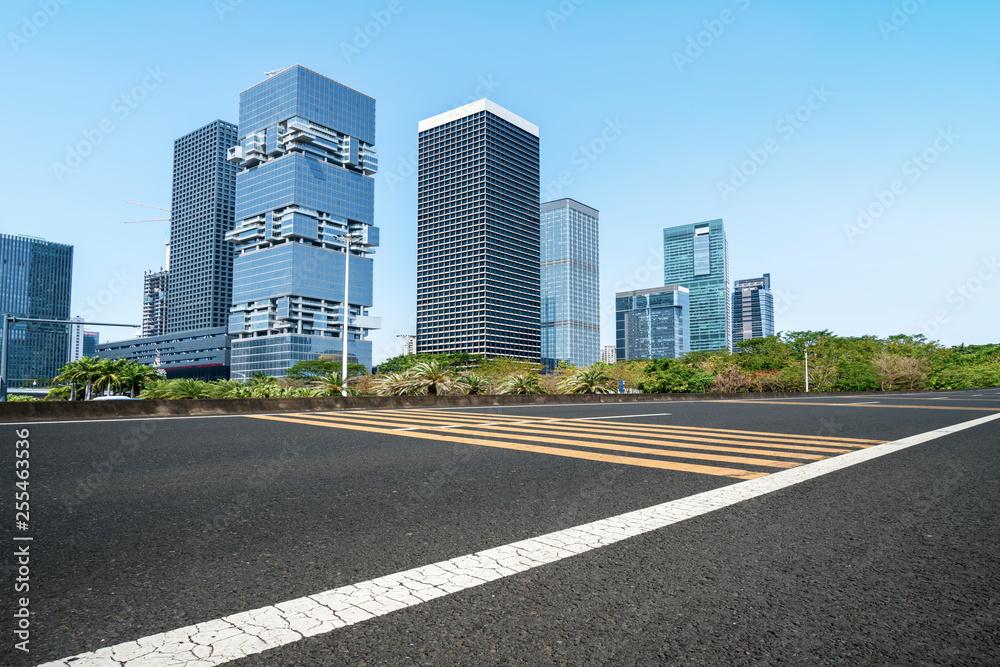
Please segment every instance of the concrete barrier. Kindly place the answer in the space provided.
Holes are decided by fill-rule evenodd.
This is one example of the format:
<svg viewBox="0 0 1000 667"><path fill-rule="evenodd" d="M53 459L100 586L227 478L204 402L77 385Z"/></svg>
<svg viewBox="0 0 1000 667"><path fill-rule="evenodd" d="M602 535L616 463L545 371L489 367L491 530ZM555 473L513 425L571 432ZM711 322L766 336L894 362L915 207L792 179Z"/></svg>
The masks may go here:
<svg viewBox="0 0 1000 667"><path fill-rule="evenodd" d="M626 403L815 397L839 397L928 393L924 391L900 392L841 392L718 394L585 394L390 396L268 398L113 401L53 401L0 403L0 423L15 423L99 419L136 419L166 417L267 414L306 412L416 408L515 406L524 405L554 405L600 403Z"/></svg>

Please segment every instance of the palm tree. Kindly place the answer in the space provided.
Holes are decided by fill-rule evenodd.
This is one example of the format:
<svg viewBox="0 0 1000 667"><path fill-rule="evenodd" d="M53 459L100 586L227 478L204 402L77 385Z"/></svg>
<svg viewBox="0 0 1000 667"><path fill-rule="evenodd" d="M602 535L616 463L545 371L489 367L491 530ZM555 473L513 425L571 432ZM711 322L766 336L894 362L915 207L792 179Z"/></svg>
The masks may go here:
<svg viewBox="0 0 1000 667"><path fill-rule="evenodd" d="M173 380L155 379L145 385L138 398L150 400L161 400L169 398L169 389Z"/></svg>
<svg viewBox="0 0 1000 667"><path fill-rule="evenodd" d="M470 372L460 377L456 380L456 384L468 395L475 395L484 394L489 392L490 386L486 378Z"/></svg>
<svg viewBox="0 0 1000 667"><path fill-rule="evenodd" d="M155 379L159 378L159 374L155 368L138 363L134 361L128 361L124 366L120 374L121 382L123 388L128 388L130 398L135 398L137 390L141 391L144 386Z"/></svg>
<svg viewBox="0 0 1000 667"><path fill-rule="evenodd" d="M416 364L407 371L406 375L410 380L415 393L425 393L429 395L438 395L447 393L454 382L447 367L437 360L431 360Z"/></svg>
<svg viewBox="0 0 1000 667"><path fill-rule="evenodd" d="M77 394L79 389L86 381L82 374L80 361L87 358L82 359L69 362L59 369L58 375L53 380L53 384L65 384L69 391L69 395L68 400L73 401L77 400ZM55 390L51 390L49 396L55 396ZM65 395L61 391L59 395Z"/></svg>
<svg viewBox="0 0 1000 667"><path fill-rule="evenodd" d="M541 393L541 389L539 385L539 377L535 374L517 374L507 377L499 386L498 394L537 394Z"/></svg>
<svg viewBox="0 0 1000 667"><path fill-rule="evenodd" d="M414 394L413 383L410 377L405 373L388 373L381 374L374 380L373 385L374 391L376 395L385 396L401 396Z"/></svg>
<svg viewBox="0 0 1000 667"><path fill-rule="evenodd" d="M166 389L166 398L171 399L198 399L210 397L209 389L210 385L203 381L188 378L169 380Z"/></svg>
<svg viewBox="0 0 1000 667"><path fill-rule="evenodd" d="M73 366L67 379L71 382L84 385L85 391L84 396L84 400L91 400L94 383L99 376L99 372L98 368L100 360L96 357L82 357L66 366Z"/></svg>
<svg viewBox="0 0 1000 667"><path fill-rule="evenodd" d="M209 397L218 399L235 398L249 398L251 395L251 389L248 385L235 380L219 380L209 386Z"/></svg>
<svg viewBox="0 0 1000 667"><path fill-rule="evenodd" d="M319 377L315 383L317 393L311 395L322 396L338 396L342 395L345 388L341 380L341 373L337 372L331 372ZM348 396L358 395L357 390L350 386L350 377L346 388Z"/></svg>
<svg viewBox="0 0 1000 667"><path fill-rule="evenodd" d="M122 383L122 375L127 360L123 359L101 359L97 365L96 376L93 383L95 388L99 390L104 389L107 394L112 390L120 387Z"/></svg>
<svg viewBox="0 0 1000 667"><path fill-rule="evenodd" d="M593 366L591 367L577 370L565 378L559 385L560 391L572 394L600 394L613 393L614 380L609 374L605 368Z"/></svg>

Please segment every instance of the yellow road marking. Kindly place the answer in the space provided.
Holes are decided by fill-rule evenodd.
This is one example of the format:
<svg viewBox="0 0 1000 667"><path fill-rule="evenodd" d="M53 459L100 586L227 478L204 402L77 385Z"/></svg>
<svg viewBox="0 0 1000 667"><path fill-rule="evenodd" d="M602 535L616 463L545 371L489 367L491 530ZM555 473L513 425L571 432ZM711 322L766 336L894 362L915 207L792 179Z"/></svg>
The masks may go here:
<svg viewBox="0 0 1000 667"><path fill-rule="evenodd" d="M406 437L431 440L438 442L443 441L546 454L604 462L721 476L747 480L766 476L768 473L721 467L691 464L634 457L629 457L601 454L591 452L486 440L416 432L405 432ZM402 435L397 429L384 429L346 424L335 425L330 422L309 419L264 415L252 415L253 418L285 422L395 435Z"/></svg>
<svg viewBox="0 0 1000 667"><path fill-rule="evenodd" d="M677 447L691 449L796 458L811 460L819 460L830 457L824 455L759 449L746 449L752 445L748 443L700 438L689 438L697 441L708 442L738 444L744 447L733 447L702 445L671 439L631 438L614 434L614 441ZM588 432L583 430L567 430L552 426L534 424L529 427L519 427L513 424L473 424L474 428L486 430L510 431L518 433L558 435L573 436L588 439L598 439L607 438L609 434ZM399 422L377 420L373 418L355 418L351 419L322 415L315 418L330 420L332 424L345 422L388 426L397 425ZM758 447L768 446L782 449L819 451L829 454L847 453L854 450L848 449L798 447L780 444L760 443ZM431 425L422 425L414 429L406 429L406 433L415 430L456 432L466 434L476 434L471 430L460 430L458 425L445 426ZM597 446L580 442L580 446Z"/></svg>

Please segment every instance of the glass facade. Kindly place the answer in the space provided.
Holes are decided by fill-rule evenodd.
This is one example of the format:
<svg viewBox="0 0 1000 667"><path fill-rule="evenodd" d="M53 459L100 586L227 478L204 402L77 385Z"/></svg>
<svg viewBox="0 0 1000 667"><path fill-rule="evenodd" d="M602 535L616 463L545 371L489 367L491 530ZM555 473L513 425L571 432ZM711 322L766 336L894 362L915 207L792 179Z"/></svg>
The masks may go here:
<svg viewBox="0 0 1000 667"><path fill-rule="evenodd" d="M637 359L679 358L690 351L690 311L689 290L677 285L616 293L616 355L618 361Z"/></svg>
<svg viewBox="0 0 1000 667"><path fill-rule="evenodd" d="M419 123L417 231L417 349L419 353L465 352L522 358L538 362L541 357L540 324L539 128L488 100L481 100Z"/></svg>
<svg viewBox="0 0 1000 667"><path fill-rule="evenodd" d="M0 234L0 313L26 318L69 319L72 282L73 247L28 236ZM7 379L9 387L20 387L24 381L39 378L52 379L70 356L70 325L19 322L9 326L7 345Z"/></svg>
<svg viewBox="0 0 1000 667"><path fill-rule="evenodd" d="M144 304L142 336L149 336L226 326L232 298L234 248L225 238L233 228L237 166L227 161L227 150L237 142L237 126L221 120L217 120L176 140L174 146L173 183L171 211L169 285L167 290L167 271L147 274ZM165 298L165 312L161 314L159 300Z"/></svg>
<svg viewBox="0 0 1000 667"><path fill-rule="evenodd" d="M225 327L187 331L182 333L132 339L95 345L95 355L101 358L123 358L156 368L168 379L189 378L210 381L230 378L230 338Z"/></svg>
<svg viewBox="0 0 1000 667"><path fill-rule="evenodd" d="M541 237L541 346L542 362L547 370L553 370L560 360L576 366L589 366L598 361L600 320L599 307L599 212L569 198L540 204Z"/></svg>
<svg viewBox="0 0 1000 667"><path fill-rule="evenodd" d="M697 351L732 350L731 325L732 314L729 296L729 267L728 246L722 219L704 222L668 228L663 231L664 259L664 283L668 285L680 285L690 289L690 350Z"/></svg>
<svg viewBox="0 0 1000 667"><path fill-rule="evenodd" d="M379 318L371 317L373 269L371 254L379 243L378 228L374 226L375 122L375 100L299 65L281 71L241 94L238 143L229 150L229 160L241 168L236 177L235 226L226 238L235 245L232 303L227 329L232 337L232 378L245 379L257 371L279 377L297 361L325 355L341 360L346 326L349 360L371 367L372 353L368 332L381 326ZM358 235L349 248L349 299L344 304L344 280L347 256L344 234Z"/></svg>
<svg viewBox="0 0 1000 667"><path fill-rule="evenodd" d="M733 343L756 338L775 335L773 296L770 283L770 275L766 273L760 278L735 281L732 296L733 328Z"/></svg>

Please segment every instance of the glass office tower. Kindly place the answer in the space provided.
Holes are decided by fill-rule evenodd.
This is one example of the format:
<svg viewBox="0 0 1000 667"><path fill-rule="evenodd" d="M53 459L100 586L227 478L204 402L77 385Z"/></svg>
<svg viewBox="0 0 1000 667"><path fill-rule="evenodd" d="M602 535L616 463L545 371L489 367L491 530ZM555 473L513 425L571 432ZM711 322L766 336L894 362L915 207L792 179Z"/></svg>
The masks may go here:
<svg viewBox="0 0 1000 667"><path fill-rule="evenodd" d="M668 228L663 231L664 257L664 283L668 285L681 285L690 289L690 350L698 351L731 350L731 306L729 296L729 269L728 246L722 219Z"/></svg>
<svg viewBox="0 0 1000 667"><path fill-rule="evenodd" d="M616 355L618 361L637 359L679 358L690 351L689 290L677 285L616 293Z"/></svg>
<svg viewBox="0 0 1000 667"><path fill-rule="evenodd" d="M770 275L766 273L760 278L735 281L732 296L733 328L733 343L756 338L771 336L775 334L773 296L770 284Z"/></svg>
<svg viewBox="0 0 1000 667"><path fill-rule="evenodd" d="M229 158L241 168L237 176L235 228L226 237L237 245L233 274L233 302L229 323L232 345L232 378L245 379L257 371L279 377L296 361L327 356L339 362L346 333L349 362L372 366L372 351L368 331L380 327L380 319L367 315L372 303L372 254L378 243L378 229L374 225L374 175L378 169L375 142L375 100L298 64L275 74L240 94L239 144L230 149ZM345 233L359 236L350 246L350 294L344 304L345 262L347 258Z"/></svg>
<svg viewBox="0 0 1000 667"><path fill-rule="evenodd" d="M538 127L488 100L484 99L420 122L418 156L417 253L417 352L422 353L462 352L540 360L540 309L539 136Z"/></svg>
<svg viewBox="0 0 1000 667"><path fill-rule="evenodd" d="M221 120L217 120L176 140L174 146L173 180L169 253L169 290L166 272L151 286L154 291L162 287L166 299L165 326L149 318L144 307L143 337L226 326L232 299L233 245L226 241L226 234L233 229L237 166L227 160L228 149L237 143L237 126ZM151 296L148 282L145 299Z"/></svg>
<svg viewBox="0 0 1000 667"><path fill-rule="evenodd" d="M598 211L571 199L566 198L541 204L541 340L542 362L547 370L553 370L560 360L576 366L589 366L598 361L600 317L599 308L599 246Z"/></svg>
<svg viewBox="0 0 1000 667"><path fill-rule="evenodd" d="M0 313L19 317L69 320L72 280L73 246L46 241L40 238L18 235L0 234ZM70 325L19 322L9 326L7 347L7 387L19 387L26 381L37 378L52 379L67 361L70 350Z"/></svg>

